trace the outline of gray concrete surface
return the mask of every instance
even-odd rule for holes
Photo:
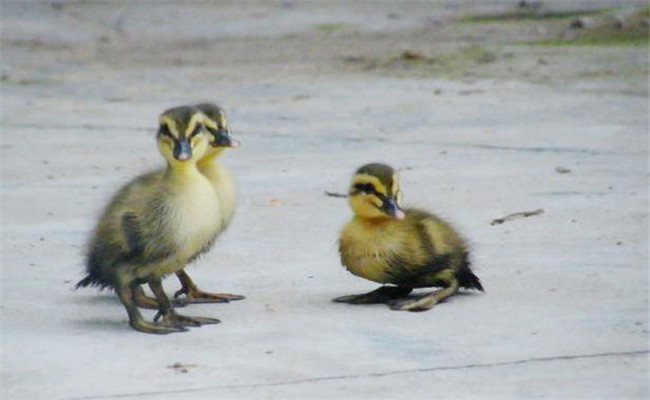
[[[430,23],[429,15],[448,17],[470,9],[474,2],[420,3],[412,11],[395,2],[281,3],[267,2],[166,4],[148,14],[146,3],[63,3],[54,6],[3,2],[2,109],[2,330],[1,399],[388,398],[648,398],[648,90],[646,48],[530,48],[485,37],[440,39],[441,47],[472,39],[517,55],[516,60],[488,66],[494,71],[512,69],[497,76],[474,66],[462,77],[439,72],[417,77],[356,69],[340,61],[344,56],[423,46],[421,27]],[[223,323],[163,337],[137,333],[128,327],[124,310],[113,293],[72,289],[82,275],[84,247],[99,211],[112,192],[134,175],[163,164],[153,141],[158,113],[169,106],[199,100],[220,101],[229,112],[234,134],[244,145],[222,159],[235,175],[241,196],[235,221],[211,252],[187,269],[202,289],[246,294],[246,300],[225,305],[192,305],[182,312],[219,318]],[[383,161],[401,169],[405,203],[430,209],[451,220],[471,241],[476,274],[483,280],[487,293],[464,293],[426,313],[396,313],[383,306],[352,306],[330,303],[331,298],[376,287],[347,273],[338,262],[336,234],[351,214],[344,200],[324,196],[324,190],[344,192],[353,169],[368,161]],[[182,21],[198,20],[221,31],[191,30],[186,42],[144,34],[173,26],[163,13],[175,7]],[[544,208],[545,214],[492,226],[489,221],[509,213]],[[326,32],[321,23],[355,23],[353,32]],[[559,72],[541,81],[538,61],[542,56]],[[378,15],[398,14],[376,25],[364,17],[369,6]],[[228,16],[227,23],[210,25],[206,8]],[[565,71],[592,72],[588,79],[572,79]],[[453,33],[455,28],[444,24],[430,35]],[[175,290],[175,279],[164,281],[168,292]],[[571,172],[555,172],[559,165]]]

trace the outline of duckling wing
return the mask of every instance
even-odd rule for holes
[[[457,259],[456,254],[462,251],[462,242],[450,226],[436,216],[427,212],[415,209],[410,209],[406,211],[407,217],[402,225],[404,232],[401,245],[398,252],[388,253],[386,262],[391,266],[387,271],[396,284],[402,284],[410,286],[429,286],[435,281],[434,276],[441,271],[449,268],[456,269]]]
[[[407,260],[394,257],[389,260],[391,267],[387,272],[390,276],[393,283],[399,286],[414,287],[421,287],[440,286],[444,283],[436,277],[437,274],[450,268],[452,258],[448,255],[431,256],[430,262],[418,264],[411,263]]]
[[[136,214],[131,212],[123,215],[121,220],[122,224],[122,230],[129,249],[129,253],[133,255],[142,254],[146,246],[143,235],[141,233],[141,225]]]
[[[160,183],[162,171],[155,171],[136,178],[120,190],[107,206],[96,229],[89,253],[89,263],[100,265],[104,268],[123,263],[139,263],[150,260],[155,261],[164,258],[170,254],[172,248],[170,240],[165,240],[164,227],[165,204],[159,199],[163,198]]]
[[[155,229],[161,224],[152,223],[142,223],[142,219],[151,219],[145,214],[143,218],[134,213],[131,212],[123,214],[121,222],[121,228],[129,251],[123,255],[120,261],[130,263],[151,263],[160,261],[170,256],[173,251],[173,244],[162,234],[162,229]],[[143,225],[148,227],[150,229],[143,229]]]
[[[444,271],[452,270],[462,287],[483,290],[480,280],[473,273],[470,268],[469,253],[465,239],[447,222],[433,214],[419,210],[410,210],[406,213],[410,218],[409,224],[414,232],[408,236],[412,239],[417,238],[419,245],[415,246],[411,245],[407,253],[394,255],[388,260],[391,265],[390,273],[397,284],[414,287],[444,286],[445,281],[440,274]]]

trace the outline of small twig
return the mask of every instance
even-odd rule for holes
[[[333,192],[327,191],[324,192],[326,196],[338,198],[347,198],[347,195],[345,194]]]
[[[518,212],[509,214],[501,218],[498,218],[491,221],[491,225],[495,225],[502,224],[505,222],[515,219],[528,217],[543,214],[545,210],[541,209],[539,209],[532,211]]]

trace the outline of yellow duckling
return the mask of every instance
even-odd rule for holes
[[[433,214],[414,209],[403,210],[400,205],[402,195],[397,174],[390,166],[378,163],[363,165],[355,172],[349,191],[349,203],[356,216],[342,230],[339,249],[342,263],[351,273],[378,283],[389,284],[369,293],[337,297],[333,301],[354,304],[388,303],[393,310],[422,311],[427,310],[456,293],[460,287],[484,291],[479,279],[471,270],[466,242],[449,224]],[[414,288],[443,287],[432,293],[413,299],[406,297]]]
[[[210,181],[199,171],[197,163],[211,147],[204,126],[204,115],[194,107],[176,107],[166,111],[160,116],[157,142],[159,150],[167,162],[167,167],[142,175],[121,188],[107,206],[97,225],[89,247],[86,266],[87,276],[78,283],[77,287],[96,286],[113,288],[127,311],[130,325],[138,331],[160,334],[185,331],[187,326],[219,323],[218,319],[183,316],[175,312],[162,287],[162,278],[169,274],[181,271],[186,264],[208,249],[222,228],[222,217],[215,205],[219,200]],[[135,302],[134,293],[142,283],[147,283],[155,295],[159,312],[155,320],[162,316],[161,322],[149,322],[144,320]]]
[[[223,109],[215,104],[211,103],[202,103],[193,106],[206,115],[205,127],[211,139],[210,143],[211,147],[197,163],[199,171],[206,176],[214,188],[219,199],[218,205],[222,223],[220,233],[228,227],[234,214],[236,206],[236,192],[234,182],[230,173],[227,169],[216,162],[216,158],[227,148],[236,148],[240,146],[240,142],[231,137],[228,123]],[[174,298],[185,295],[181,303],[199,303],[226,302],[244,299],[242,295],[220,293],[218,294],[201,291],[194,283],[186,272],[182,269],[177,275],[183,287],[175,293]]]

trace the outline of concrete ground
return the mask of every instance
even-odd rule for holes
[[[648,50],[646,46],[537,46],[529,42],[557,37],[567,20],[459,23],[464,15],[502,11],[516,2],[370,2],[161,2],[2,2],[2,142],[1,399],[414,398],[648,398]],[[222,158],[236,178],[240,194],[236,219],[212,250],[187,270],[202,289],[245,294],[248,299],[228,304],[187,306],[181,313],[219,318],[222,323],[164,336],[146,335],[129,329],[124,310],[113,293],[72,289],[83,274],[84,247],[101,208],[114,191],[137,174],[163,165],[153,140],[158,113],[170,106],[205,100],[218,101],[227,109],[234,134],[244,145]],[[352,306],[330,303],[335,296],[372,290],[377,286],[347,273],[339,263],[336,241],[339,229],[352,216],[345,200],[324,195],[324,191],[345,192],[353,169],[371,160],[390,163],[401,171],[405,203],[429,209],[453,222],[472,244],[473,265],[487,292],[465,292],[425,313],[394,312],[383,306]],[[562,11],[643,3],[622,1],[543,2]],[[544,214],[491,226],[495,217],[542,208]],[[175,278],[164,281],[169,294],[177,288]]]

